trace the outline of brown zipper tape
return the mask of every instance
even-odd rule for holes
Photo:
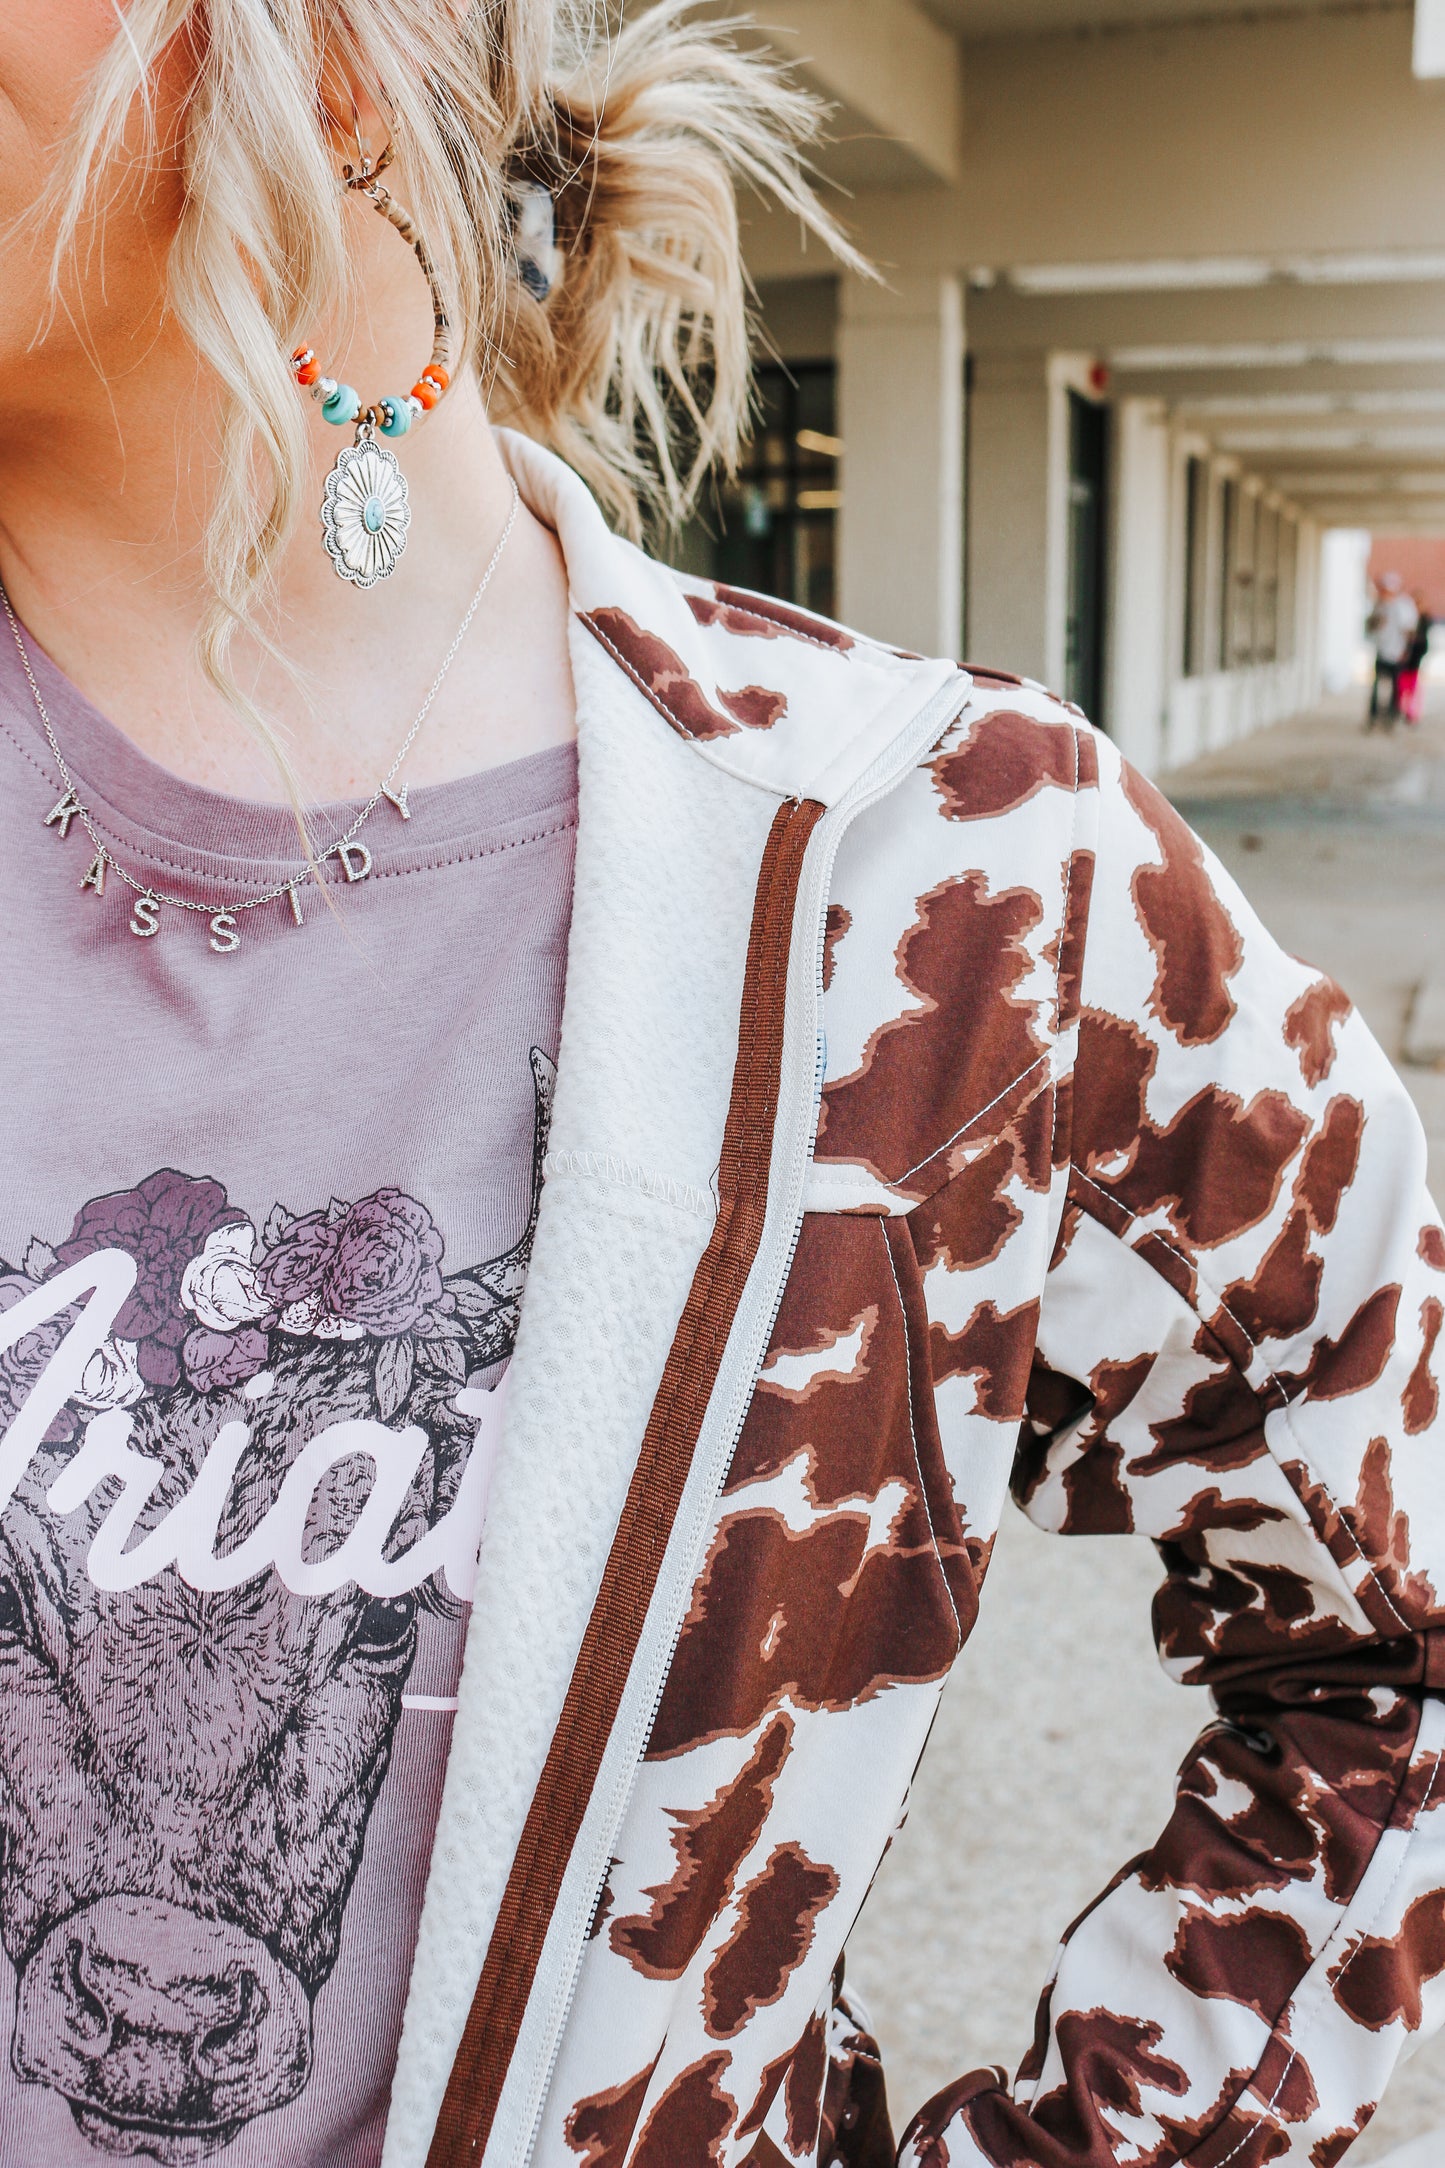
[[[539,1784],[527,1817],[428,2153],[427,2168],[475,2168],[485,2151],[562,1884],[622,1698],[679,1506],[717,1370],[761,1241],[780,1089],[788,970],[795,906],[807,844],[825,809],[813,801],[794,801],[778,809],[766,844],[755,899],[746,965],[738,1053],[719,1169],[719,1212],[670,1351],[598,1594]]]

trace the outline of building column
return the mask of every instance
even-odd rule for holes
[[[1005,670],[1055,685],[1062,684],[1067,495],[1066,444],[1060,444],[1057,403],[1047,355],[1031,354],[977,357],[969,415],[967,659],[977,666]]]
[[[1109,728],[1124,755],[1147,773],[1156,773],[1163,762],[1169,679],[1181,672],[1170,668],[1171,593],[1177,570],[1172,528],[1171,447],[1167,414],[1161,401],[1124,397],[1115,407],[1112,603],[1107,651],[1109,690],[1107,706]]]
[[[839,428],[844,447],[839,541],[839,615],[868,635],[930,655],[960,656],[962,644],[964,476],[964,315],[962,282],[954,275],[899,275],[884,288],[850,275],[842,280],[839,332]]]

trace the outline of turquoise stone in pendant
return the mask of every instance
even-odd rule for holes
[[[375,535],[381,531],[386,521],[386,509],[379,496],[373,495],[367,499],[362,512],[362,523],[367,533]]]

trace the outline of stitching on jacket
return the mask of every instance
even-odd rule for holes
[[[1388,1611],[1407,1636],[1416,1631],[1402,1615],[1384,1586],[1375,1567],[1365,1554],[1342,1506],[1328,1485],[1321,1482],[1320,1486],[1335,1512],[1359,1563]],[[1259,1344],[1206,1277],[1196,1261],[1155,1229],[1147,1229],[1144,1240],[1157,1243],[1160,1248],[1183,1263],[1223,1313],[1229,1317],[1255,1356],[1261,1356]],[[1280,1393],[1280,1409],[1287,1431],[1307,1463],[1311,1456],[1292,1419],[1293,1405],[1282,1382],[1265,1361],[1267,1381]],[[1138,1225],[1141,1215],[1125,1206],[1071,1160],[1072,1172],[1115,1210],[1123,1213],[1132,1228]],[[1202,1324],[1208,1326],[1196,1301],[1186,1305]],[[1261,1397],[1257,1387],[1250,1386],[1257,1400]],[[1136,1249],[1134,1253],[1142,1257],[1142,1250]],[[1172,1287],[1173,1283],[1166,1279],[1165,1284]]]
[[[546,1153],[543,1164],[544,1176],[595,1180],[661,1201],[684,1213],[710,1219],[716,1216],[717,1200],[713,1192],[681,1181],[618,1155],[577,1150]]]
[[[791,793],[774,783],[751,774],[719,756],[711,741],[700,739],[688,731],[588,614],[582,613],[579,620],[634,686],[675,733],[722,772],[776,800],[786,801],[791,794],[796,803],[798,793]],[[736,730],[723,733],[725,737],[748,734],[739,726]]]
[[[971,1115],[952,1135],[938,1144],[921,1160],[898,1176],[886,1178],[887,1186],[896,1187],[906,1182],[910,1177],[950,1148],[963,1137],[996,1106],[1041,1066],[1051,1060],[1050,1052],[1045,1052],[1000,1090],[991,1101]],[[947,1181],[940,1186],[947,1187]]]
[[[857,635],[853,637],[853,646],[847,649],[801,629],[773,610],[763,606],[768,598],[751,596],[746,604],[722,605],[714,590],[713,600],[719,600],[719,607],[734,607],[742,614],[750,614],[767,623],[777,626],[785,635],[805,641],[837,659],[844,662],[860,645]]]
[[[1402,1830],[1401,1855],[1391,1879],[1376,1908],[1360,1931],[1356,1947],[1345,1960],[1335,1985],[1342,1979],[1359,1956],[1364,1944],[1385,1913],[1390,1900],[1404,1873],[1409,1854],[1411,1830]],[[1292,2046],[1274,2091],[1250,2126],[1218,2164],[1218,2168],[1226,2168],[1258,2133],[1261,2119],[1271,2114],[1300,2055],[1299,2046]],[[1417,1828],[1429,1807],[1445,1764],[1445,1757],[1437,1751],[1434,1770],[1424,1798],[1412,1821],[1411,1829]],[[1333,1933],[1325,1938],[1314,1964],[1324,1964]],[[1349,1910],[1347,1902],[1340,1909],[1334,1933],[1342,1926]],[[1410,1772],[1407,1764],[1396,1793],[1396,1805]],[[1236,2111],[1243,2101],[1243,2088],[1234,2103]],[[1381,1836],[1381,1843],[1391,1833],[1388,1823]],[[1328,1983],[1324,1982],[1317,1992],[1322,1995]],[[1271,2028],[1271,2040],[1276,2036],[1277,2025]]]
[[[692,733],[686,731],[676,716],[593,619],[590,614],[583,614],[582,621],[589,631],[633,684],[676,733],[696,743]]]
[[[955,1622],[955,1631],[962,1645],[962,1626],[946,1575],[943,1571],[937,1531],[929,1502],[919,1454],[912,1383],[912,1348],[907,1312],[888,1234],[888,1222],[881,1218],[878,1222],[897,1302],[904,1341],[904,1369],[912,1458],[919,1480],[919,1493],[928,1522],[942,1581]]]

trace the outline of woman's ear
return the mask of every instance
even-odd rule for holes
[[[357,76],[342,56],[329,47],[323,57],[319,86],[319,105],[336,150],[344,157],[370,156],[374,161],[391,137],[391,121],[374,92]]]

